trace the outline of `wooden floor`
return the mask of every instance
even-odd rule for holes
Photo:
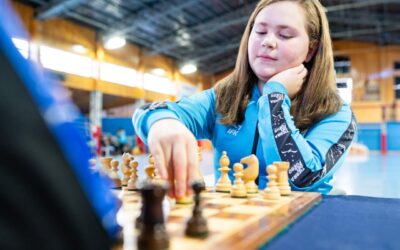
[[[337,172],[332,182],[337,187],[346,191],[346,194],[351,195],[357,195],[390,198],[400,198],[400,153],[389,153],[386,155],[372,152],[369,156],[361,157],[350,156],[345,160],[344,164]]]

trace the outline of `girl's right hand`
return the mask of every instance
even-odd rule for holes
[[[279,82],[284,85],[288,92],[288,94],[289,98],[293,98],[297,93],[300,89],[307,75],[307,70],[303,64],[299,64],[301,65],[295,67],[284,70],[270,78],[267,83],[271,81],[275,81]]]
[[[173,119],[163,119],[154,123],[150,128],[148,135],[148,144],[150,153],[153,155],[155,166],[162,179],[169,181],[170,186],[169,195],[179,198],[190,193],[189,183],[193,178],[195,174],[195,170],[198,166],[197,153],[197,142],[194,136],[180,121]]]

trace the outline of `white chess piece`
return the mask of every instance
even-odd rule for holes
[[[234,184],[231,190],[231,197],[239,198],[243,198],[247,196],[247,193],[245,185],[242,179],[243,175],[243,165],[240,163],[235,163],[233,166],[235,174],[234,172],[234,176],[235,176]]]
[[[263,194],[264,198],[266,199],[275,201],[280,200],[281,197],[279,189],[276,182],[277,176],[277,167],[274,165],[268,165],[266,169],[268,174],[267,179],[268,177],[268,183],[266,188],[264,189]]]
[[[274,162],[273,164],[277,166],[278,172],[278,182],[277,184],[280,191],[281,195],[286,196],[291,194],[291,188],[289,184],[288,177],[289,162]]]
[[[228,172],[230,171],[229,165],[230,161],[227,155],[226,151],[223,151],[222,155],[220,159],[219,163],[221,167],[219,169],[221,172],[221,176],[216,185],[216,191],[219,192],[225,192],[229,193],[232,187],[232,184],[229,178]]]

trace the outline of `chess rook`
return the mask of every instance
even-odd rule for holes
[[[154,250],[169,249],[169,237],[166,230],[164,222],[164,217],[162,207],[162,202],[166,193],[167,189],[166,185],[161,185],[150,183],[146,183],[141,189],[142,206],[141,223],[139,227],[140,233],[137,239],[137,243],[138,249]]]
[[[274,162],[273,164],[277,166],[278,170],[278,184],[277,184],[280,191],[281,195],[286,196],[291,194],[291,188],[289,184],[288,177],[289,162]]]

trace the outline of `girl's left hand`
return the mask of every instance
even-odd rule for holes
[[[291,68],[287,69],[275,75],[268,80],[267,85],[269,81],[270,82],[275,81],[279,82],[284,85],[288,92],[289,98],[293,98],[297,93],[300,89],[307,75],[307,70],[303,64],[299,64],[301,65]]]

